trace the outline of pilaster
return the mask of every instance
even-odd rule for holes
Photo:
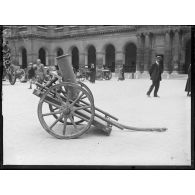
[[[85,53],[79,53],[79,66],[87,65],[87,54]]]
[[[96,52],[96,67],[101,68],[102,68],[105,63],[105,53],[103,52]]]
[[[179,69],[180,57],[180,37],[179,32],[177,29],[174,33],[173,46],[173,69],[174,73],[178,73]]]

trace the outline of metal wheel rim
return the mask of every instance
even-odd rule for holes
[[[69,83],[65,83],[65,82],[56,85],[47,90],[40,100],[38,106],[38,117],[40,122],[42,126],[48,133],[57,138],[62,139],[67,139],[76,138],[80,136],[86,132],[90,127],[93,121],[95,113],[95,110],[93,100],[90,95],[87,91],[77,84]],[[87,122],[87,123],[82,129],[77,132],[70,135],[66,135],[66,133],[63,135],[56,134],[52,129],[54,127],[49,127],[45,121],[42,115],[42,106],[44,102],[46,96],[50,94],[55,88],[64,87],[66,86],[67,87],[73,87],[80,90],[80,92],[84,93],[88,99],[90,103],[90,109],[91,113],[90,114],[90,118]],[[75,116],[77,115],[72,115]],[[63,125],[65,125],[64,123]],[[67,126],[66,127],[67,129]]]

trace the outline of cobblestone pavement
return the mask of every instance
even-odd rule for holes
[[[128,125],[140,127],[166,127],[169,129],[165,132],[134,132],[126,130],[122,131],[114,127],[110,136],[106,136],[103,132],[92,127],[90,131],[77,139],[67,140],[59,140],[51,136],[44,130],[39,122],[37,115],[37,107],[39,98],[33,95],[28,83],[17,83],[13,86],[7,82],[3,82],[3,108],[4,126],[3,130],[4,146],[4,164],[27,165],[110,165],[190,165],[191,161],[191,128],[190,124],[191,110],[191,98],[187,97],[184,91],[186,80],[162,80],[159,92],[160,98],[147,98],[146,92],[152,81],[144,79],[137,80],[127,79],[124,81],[118,81],[114,78],[109,81],[98,81],[94,84],[85,82],[91,90],[94,96],[96,106],[118,117],[120,122]]]

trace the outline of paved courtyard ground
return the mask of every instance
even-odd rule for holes
[[[114,126],[110,136],[106,136],[103,132],[92,127],[89,132],[77,139],[67,140],[60,140],[53,137],[44,130],[39,122],[37,114],[37,106],[40,99],[33,95],[28,83],[22,83],[18,82],[13,86],[7,82],[3,82],[3,112],[4,122],[3,126],[4,156],[4,164],[25,165],[191,165],[191,118],[191,98],[187,97],[184,91],[186,80],[162,80],[159,92],[160,98],[147,98],[146,92],[152,82],[147,79],[127,79],[124,81],[118,81],[114,78],[109,81],[98,81],[94,84],[85,82],[91,90],[94,96],[96,106],[118,117],[120,123],[138,127],[166,127],[169,129],[165,132],[138,132],[118,129]]]

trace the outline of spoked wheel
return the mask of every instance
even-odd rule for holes
[[[94,118],[95,110],[93,100],[89,93],[83,88],[80,85],[72,83],[66,83],[65,82],[55,85],[47,90],[41,98],[38,105],[38,117],[41,124],[46,131],[53,136],[60,139],[67,139],[76,138],[80,136],[86,132],[90,127],[92,123]],[[81,124],[77,122],[82,120],[85,121]],[[51,105],[48,108],[48,104]]]
[[[8,75],[9,81],[11,85],[14,85],[16,81],[16,72],[13,66],[10,66],[8,70]]]

